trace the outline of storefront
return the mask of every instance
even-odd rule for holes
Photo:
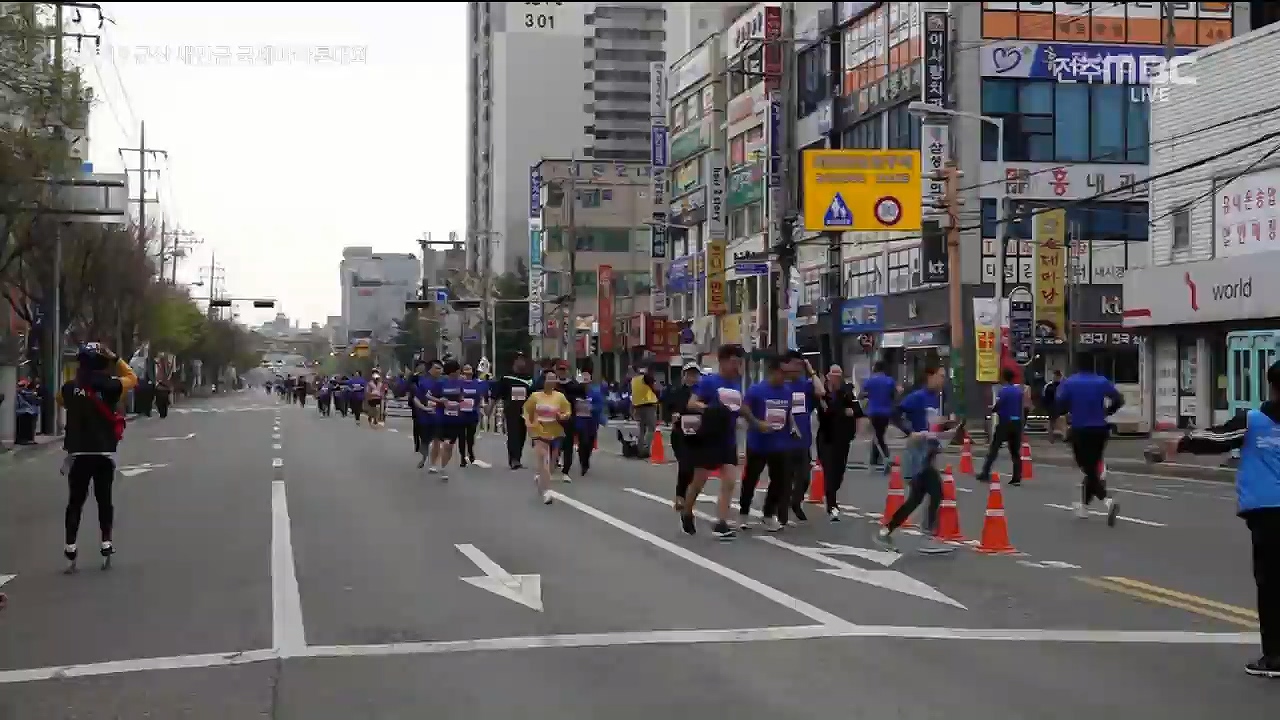
[[[1280,253],[1269,252],[1198,262],[1155,266],[1134,271],[1125,280],[1124,328],[1143,335],[1140,353],[1143,418],[1153,430],[1172,430],[1221,423],[1238,411],[1255,407],[1261,400],[1266,366],[1276,355],[1275,337],[1280,326],[1280,285],[1266,269],[1274,267]]]
[[[889,373],[894,376],[906,387],[915,386],[926,367],[945,366],[950,342],[950,316],[949,291],[946,287],[889,295],[884,299],[883,331],[880,339],[878,357],[887,363]]]
[[[860,384],[870,373],[880,335],[883,331],[884,296],[872,296],[847,300],[841,303],[838,313],[831,313],[834,333],[840,336],[843,353],[840,360],[846,377]]]

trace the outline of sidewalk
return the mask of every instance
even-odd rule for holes
[[[61,435],[36,434],[34,445],[12,445],[8,446],[0,445],[0,462],[15,460],[22,460],[51,449],[61,447]],[[126,416],[127,423],[131,424],[147,416],[135,413]]]

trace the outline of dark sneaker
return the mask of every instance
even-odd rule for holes
[[[1109,497],[1106,502],[1108,511],[1107,514],[1107,525],[1110,527],[1114,527],[1120,510],[1120,505]]]
[[[693,514],[692,513],[681,513],[681,524],[683,532],[691,536],[696,534],[696,526]]]
[[[1245,668],[1247,674],[1258,677],[1273,678],[1280,678],[1280,657],[1272,656],[1265,656],[1255,661],[1247,664]]]
[[[736,533],[732,527],[725,521],[719,521],[713,529],[713,533],[720,541],[729,541],[736,538]]]
[[[797,522],[807,522],[807,517],[801,504],[794,504],[791,509],[791,514]]]

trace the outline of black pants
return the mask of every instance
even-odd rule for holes
[[[871,416],[870,420],[874,433],[874,441],[872,446],[869,464],[873,467],[883,465],[887,460],[882,454],[882,448],[887,453],[887,447],[885,435],[890,423],[890,418],[887,416]]]
[[[362,397],[361,399],[354,399],[350,400],[349,404],[355,420],[358,422],[361,418],[362,411],[364,402]]]
[[[1280,508],[1255,511],[1245,517],[1251,534],[1253,571],[1257,588],[1257,606],[1263,655],[1280,660]]]
[[[589,471],[591,458],[594,448],[597,431],[593,428],[586,428],[575,426],[572,422],[565,425],[566,432],[562,444],[562,466],[563,472],[568,475],[572,467],[575,442],[577,447],[577,454],[583,474]]]
[[[16,414],[15,441],[16,444],[29,444],[35,441],[36,428],[38,416],[34,414]]]
[[[789,517],[791,480],[794,473],[791,464],[795,457],[789,452],[759,453],[748,450],[746,460],[739,500],[740,515],[749,515],[756,488],[763,473],[767,469],[769,476],[769,485],[766,491],[762,514],[766,517],[774,517],[781,523],[786,523]]]
[[[788,454],[788,468],[791,474],[790,485],[791,508],[796,512],[801,507],[806,498],[811,480],[812,463],[809,448],[791,450]]]
[[[928,530],[933,531],[937,526],[937,518],[942,498],[942,479],[936,468],[931,466],[921,470],[910,480],[908,495],[904,503],[889,521],[888,530],[892,532],[905,523],[927,496],[929,500],[926,522]]]
[[[416,416],[412,418],[412,431],[414,450],[415,453],[421,453],[423,443],[426,442],[425,435],[422,429],[422,424]]]
[[[65,541],[67,545],[76,544],[83,510],[91,484],[93,489],[97,507],[101,539],[106,542],[111,540],[114,517],[112,495],[115,467],[111,459],[104,456],[85,455],[73,458],[68,474],[69,497],[65,512]]]
[[[507,441],[508,461],[510,466],[514,467],[521,464],[523,450],[527,437],[527,428],[522,417],[518,415],[505,415]]]
[[[1100,476],[1099,467],[1103,459],[1110,432],[1109,427],[1091,428],[1071,428],[1071,444],[1075,462],[1084,475],[1082,490],[1083,503],[1087,505],[1094,499],[1103,500],[1107,498],[1105,483]]]
[[[671,438],[673,453],[677,461],[677,473],[675,497],[684,498],[692,480],[695,466],[690,437],[679,431],[673,431]]]
[[[170,402],[167,397],[162,399],[158,398],[156,402],[156,406],[158,411],[159,417],[163,419],[167,418]]]
[[[469,421],[463,426],[460,447],[461,461],[474,463],[476,459],[475,454],[475,441],[478,428],[478,419]]]
[[[823,469],[825,485],[826,505],[828,512],[838,506],[838,493],[843,483],[852,442],[852,438],[830,438],[823,441],[818,447],[819,461]]]
[[[989,476],[991,468],[995,461],[1003,444],[1007,444],[1009,455],[1012,461],[1013,469],[1011,483],[1016,484],[1021,483],[1021,464],[1020,451],[1022,444],[1022,426],[1020,420],[999,421],[994,430],[986,457],[979,478],[985,478]]]

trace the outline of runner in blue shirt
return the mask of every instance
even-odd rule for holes
[[[865,402],[865,412],[870,420],[874,433],[874,438],[869,463],[872,467],[888,462],[887,452],[881,452],[887,449],[885,434],[890,425],[894,410],[894,401],[898,383],[887,372],[887,364],[883,361],[877,361],[873,367],[873,373],[862,382],[862,391],[861,395]]]
[[[812,415],[819,399],[826,395],[823,381],[800,351],[792,350],[784,359],[784,371],[792,393],[791,414],[797,431],[792,438],[789,465],[791,472],[791,513],[797,521],[803,522],[807,520],[803,507],[811,479],[813,436]]]
[[[997,388],[990,412],[997,416],[997,423],[993,432],[990,445],[981,471],[976,478],[980,483],[989,481],[990,470],[996,459],[1002,444],[1007,444],[1013,467],[1010,485],[1017,486],[1021,484],[1021,459],[1019,453],[1022,443],[1022,431],[1024,414],[1028,406],[1028,397],[1023,386],[1014,382],[1015,374],[1013,370],[1005,368],[1002,372],[1002,384]]]
[[[763,471],[767,469],[770,476],[762,511],[764,529],[769,532],[778,532],[787,522],[787,514],[793,470],[790,465],[794,456],[795,437],[799,435],[791,412],[793,387],[786,381],[783,360],[775,357],[766,361],[766,379],[751,386],[745,395],[744,406],[753,416],[764,419],[764,426],[749,426],[746,435],[746,459],[739,505],[739,524],[744,529],[750,526],[750,510],[756,487]]]
[[[448,481],[447,468],[452,458],[454,448],[463,436],[466,421],[462,413],[464,380],[461,376],[459,363],[455,360],[447,360],[443,366],[444,376],[438,383],[441,401],[437,405],[438,436],[437,441],[440,446],[439,455],[439,470],[442,481]]]
[[[1107,524],[1114,527],[1119,511],[1119,505],[1107,493],[1105,482],[1104,453],[1110,434],[1110,418],[1124,403],[1123,397],[1110,380],[1094,372],[1095,356],[1086,353],[1078,358],[1078,370],[1060,384],[1055,394],[1055,401],[1061,413],[1070,414],[1070,442],[1076,464],[1083,473],[1081,500],[1073,501],[1073,508],[1078,517],[1087,518],[1089,514],[1088,506],[1094,498],[1102,500],[1107,510]]]
[[[430,463],[430,472],[436,472],[440,455],[439,436],[439,425],[436,406],[441,402],[442,394],[440,387],[443,365],[437,360],[432,360],[427,366],[427,372],[418,378],[411,402],[416,411],[415,422],[418,426],[421,459],[418,465],[419,470]]]
[[[466,364],[461,369],[462,385],[462,398],[460,410],[463,424],[460,453],[460,466],[465,467],[476,462],[475,451],[475,442],[481,411],[486,397],[484,381],[475,379],[473,366]]]

